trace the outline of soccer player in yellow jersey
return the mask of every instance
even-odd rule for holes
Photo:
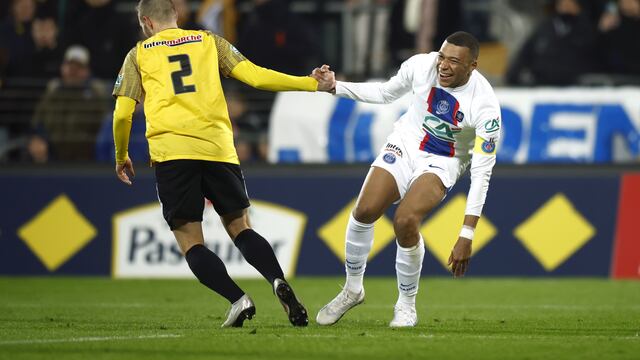
[[[130,186],[134,168],[127,152],[132,116],[136,102],[144,102],[150,156],[155,168],[158,196],[161,203],[164,217],[173,232],[191,270],[201,283],[224,297],[232,304],[227,318],[222,327],[240,327],[245,319],[251,319],[255,312],[254,303],[229,276],[224,264],[215,254],[205,247],[201,225],[205,197],[211,201],[226,230],[247,261],[268,280],[294,326],[306,326],[308,322],[307,312],[285,280],[283,272],[269,243],[250,227],[247,210],[250,204],[233,141],[232,129],[220,80],[220,74],[232,77],[256,88],[275,91],[295,90],[304,91],[327,91],[335,87],[335,78],[320,74],[322,69],[315,69],[310,76],[296,77],[255,66],[223,38],[206,31],[190,31],[179,29],[176,23],[176,13],[171,0],[141,0],[137,8],[140,25],[148,38],[138,43],[127,55],[116,81],[113,94],[116,98],[113,127],[116,153],[116,172],[119,179]],[[328,68],[323,65],[322,72],[326,73]]]

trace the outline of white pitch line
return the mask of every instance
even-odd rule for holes
[[[640,311],[640,305],[631,304],[615,305],[574,305],[552,304],[537,304],[519,305],[515,304],[507,305],[477,304],[433,304],[425,303],[424,306],[428,309],[467,309],[471,310],[476,309],[484,309],[489,310],[493,309],[512,310],[532,309],[553,310],[575,310],[594,311],[617,310],[623,310]],[[169,303],[165,304],[147,303],[65,303],[48,306],[51,308],[65,308],[70,307],[74,308],[85,307],[108,308],[136,308],[181,306],[183,305]],[[0,307],[37,308],[46,307],[41,303],[11,303],[7,304],[2,304]],[[372,309],[393,309],[393,302],[387,305],[377,304],[368,304],[366,303],[361,306]]]
[[[423,305],[428,309],[438,308],[439,309],[450,309],[473,310],[478,309],[482,310],[503,309],[514,310],[531,309],[554,310],[578,310],[591,311],[620,310],[629,310],[636,311],[640,310],[640,305],[573,305],[551,304],[514,305],[493,305],[471,304],[429,304],[427,303]],[[393,303],[386,305],[370,305],[365,302],[361,307],[363,308],[384,309],[393,309]]]
[[[488,340],[550,340],[556,339],[559,337],[548,335],[488,335],[464,335],[458,334],[454,335],[430,334],[412,334],[408,331],[405,333],[399,333],[399,335],[416,336],[423,339],[432,340],[454,338]],[[619,336],[597,335],[579,335],[570,337],[573,339],[608,340],[640,341],[640,337],[636,336]],[[314,334],[279,334],[278,337],[291,338],[344,338],[344,335]],[[367,334],[352,334],[351,338],[356,339],[361,337],[366,338],[388,338],[391,334]]]
[[[62,304],[57,304],[49,307],[61,307],[65,308],[70,307],[76,308],[81,307],[114,308],[140,308],[147,307],[160,306],[160,305],[148,303],[66,303]],[[10,303],[3,305],[8,307],[31,308],[41,308],[47,306],[42,303]],[[166,304],[170,306],[172,304]],[[162,304],[163,307],[165,304]]]
[[[161,335],[145,335],[134,337],[124,337],[120,336],[108,337],[91,337],[60,339],[42,339],[20,340],[0,341],[0,345],[19,345],[61,343],[73,343],[107,341],[133,340],[150,339],[179,338],[183,335],[167,334]],[[556,338],[555,336],[538,334],[534,335],[466,335],[457,334],[455,337],[460,338],[488,340],[547,340]],[[267,336],[283,338],[344,338],[344,334],[304,334],[266,334]],[[611,340],[625,340],[640,341],[640,336],[620,336],[598,335],[578,335],[571,338],[600,340],[604,339]],[[452,338],[454,335],[436,334],[423,334],[425,333],[412,334],[411,331],[401,331],[397,335],[417,336],[418,338],[434,340]],[[356,332],[351,337],[355,339],[360,337],[369,338],[378,338],[383,337],[388,338],[391,334],[373,334],[364,332],[360,334]],[[239,333],[235,332],[224,333],[224,331],[215,335],[218,337],[232,336],[237,337]]]
[[[453,335],[443,334],[434,334],[416,333],[409,329],[401,330],[394,334],[384,333],[371,333],[364,331],[355,331],[349,335],[349,339],[366,338],[387,338],[394,335],[403,336],[415,336],[419,338],[436,340],[441,339],[456,338],[490,340],[550,340],[557,339],[559,336],[541,334],[505,335],[498,334],[492,335],[477,335],[457,334]],[[271,337],[282,338],[311,338],[344,339],[346,334],[323,334],[319,333],[313,334],[304,333],[294,334],[276,334],[271,333],[262,335]],[[572,339],[615,340],[627,340],[640,341],[640,335],[637,334],[634,336],[589,335],[579,335],[571,336]],[[216,337],[223,337],[227,336],[236,338],[239,334],[236,332],[222,332],[216,334]]]
[[[66,343],[96,342],[103,341],[135,340],[150,339],[177,338],[183,337],[182,335],[170,334],[158,334],[156,335],[145,335],[128,337],[124,336],[98,337],[86,337],[62,339],[30,339],[16,340],[0,341],[0,345],[34,344]]]

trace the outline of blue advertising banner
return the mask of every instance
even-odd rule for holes
[[[190,273],[162,216],[156,197],[154,179],[150,172],[141,171],[131,188],[119,183],[110,170],[67,171],[52,175],[14,172],[0,174],[2,204],[0,208],[0,274],[11,275],[82,274],[121,277],[189,277]],[[580,176],[564,175],[514,176],[497,172],[492,181],[482,220],[477,228],[472,261],[469,275],[541,276],[558,275],[609,276],[617,213],[620,176],[611,174]],[[286,168],[247,173],[247,187],[253,202],[251,215],[255,228],[270,240],[287,275],[322,275],[343,274],[344,236],[347,218],[368,169],[363,167],[343,172],[333,169],[329,171]],[[445,264],[462,223],[469,179],[465,176],[453,189],[442,204],[424,220],[421,232],[428,248],[423,270],[424,275],[445,275]],[[207,206],[204,223],[206,242],[226,263],[233,277],[258,277],[243,260],[224,232],[211,207]],[[375,240],[367,270],[370,275],[393,275],[396,248],[392,225],[393,208],[376,223]]]
[[[633,161],[640,153],[640,88],[566,88],[562,89],[546,88],[496,88],[495,92],[501,107],[503,133],[498,148],[498,161],[504,163],[526,164],[535,163],[621,163]],[[269,138],[269,160],[274,163],[370,163],[385,143],[387,137],[393,130],[394,123],[408,108],[414,95],[408,94],[390,104],[368,104],[325,94],[287,92],[278,94],[271,114]]]

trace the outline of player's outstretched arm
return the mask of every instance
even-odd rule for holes
[[[128,146],[133,114],[135,109],[136,101],[126,96],[118,96],[116,100],[116,104],[114,112],[113,125],[113,131],[115,148],[116,162],[115,172],[118,178],[123,182],[128,185],[132,184],[130,177],[136,176],[135,175],[132,163],[128,156]]]
[[[263,90],[276,91],[327,91],[327,85],[325,80],[319,81],[315,78],[311,76],[295,76],[278,72],[258,66],[247,60],[243,60],[234,67],[230,74],[230,76],[252,87]]]
[[[420,66],[417,62],[417,58],[413,57],[403,63],[397,74],[385,82],[349,82],[337,81],[334,93],[340,97],[344,97],[363,102],[378,104],[385,104],[393,102],[412,90],[412,84],[413,74]]]
[[[335,87],[335,75],[329,69],[327,65],[323,65],[322,77],[315,76],[313,72],[310,76],[295,76],[264,68],[253,64],[250,60],[245,57],[232,45],[225,39],[209,32],[207,33],[214,38],[218,55],[218,65],[221,72],[225,77],[232,77],[248,85],[262,90],[277,91],[329,91]]]

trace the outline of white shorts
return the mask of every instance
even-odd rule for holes
[[[403,199],[410,186],[417,178],[426,173],[432,173],[439,177],[448,192],[464,172],[468,163],[456,157],[446,157],[432,154],[419,150],[419,144],[406,145],[399,133],[395,132],[388,136],[385,144],[371,166],[379,167],[388,171],[395,179],[400,195],[400,199]]]

